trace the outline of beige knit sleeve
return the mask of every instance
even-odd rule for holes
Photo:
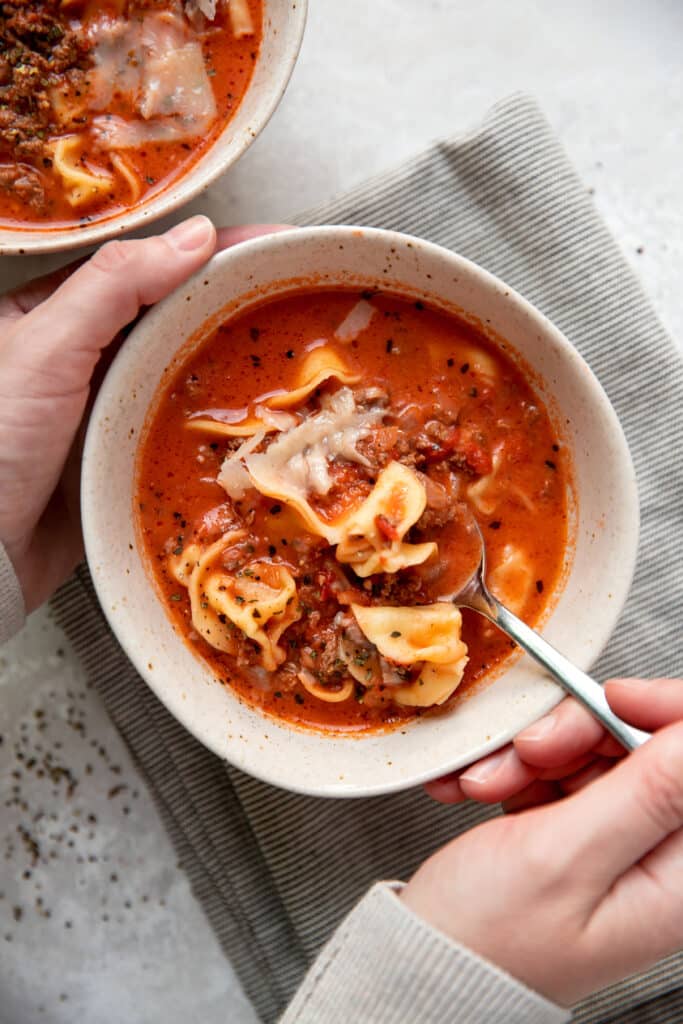
[[[0,645],[5,642],[21,629],[25,620],[25,609],[23,597],[20,585],[12,564],[2,544],[0,542]]]
[[[400,901],[391,883],[376,884],[346,918],[316,960],[279,1024],[456,1024],[566,1024],[571,1014],[524,986],[502,970],[455,943],[420,919]]]

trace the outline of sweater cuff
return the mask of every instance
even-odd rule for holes
[[[348,1024],[349,1020],[372,1024],[478,1024],[483,1020],[508,1024],[564,1024],[571,1019],[569,1011],[556,1006],[503,971],[455,942],[420,919],[397,897],[393,883],[377,883],[342,923],[318,957],[279,1024]]]
[[[13,566],[3,546],[0,542],[0,645],[8,640],[21,629],[25,621],[25,607],[21,587]]]

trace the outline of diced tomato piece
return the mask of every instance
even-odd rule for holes
[[[388,517],[382,514],[375,517],[375,523],[378,530],[387,540],[394,541],[400,540],[400,535],[396,527]]]
[[[454,434],[449,440],[452,454],[465,464],[468,470],[477,475],[486,475],[492,471],[492,460],[491,455],[480,439],[480,435],[471,428],[465,426],[455,428]]]
[[[468,467],[477,475],[485,475],[491,472],[492,468],[492,461],[490,453],[480,444],[472,441],[464,444],[460,450]]]

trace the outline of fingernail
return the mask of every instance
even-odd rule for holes
[[[554,730],[557,720],[553,713],[542,718],[525,729],[520,732],[516,738],[518,740],[536,742],[544,739]]]
[[[213,230],[213,225],[207,217],[201,215],[197,215],[175,226],[166,233],[166,240],[179,250],[184,251],[191,251],[201,248],[208,242]]]
[[[507,749],[487,758],[468,768],[467,771],[460,776],[460,781],[471,782],[478,784],[490,780],[510,757],[515,755],[513,750]]]

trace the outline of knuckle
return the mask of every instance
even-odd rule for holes
[[[110,273],[119,269],[129,263],[134,251],[135,241],[112,240],[108,242],[95,252],[91,258],[91,265],[97,269],[106,273]]]

